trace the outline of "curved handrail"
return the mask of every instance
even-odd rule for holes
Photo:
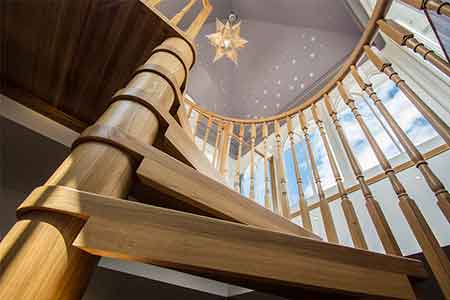
[[[385,12],[391,1],[389,0],[378,0],[364,32],[353,51],[343,64],[339,72],[317,93],[310,98],[299,105],[285,112],[273,116],[257,119],[243,119],[223,116],[205,109],[199,105],[186,98],[188,104],[193,106],[196,111],[206,116],[223,121],[250,124],[255,124],[273,121],[283,119],[289,116],[291,116],[305,109],[322,98],[324,94],[328,93],[335,87],[336,83],[343,80],[350,71],[350,67],[355,64],[364,52],[364,46],[370,42],[378,29],[377,22],[380,19],[384,18]]]

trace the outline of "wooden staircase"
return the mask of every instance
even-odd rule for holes
[[[7,18],[0,29],[6,43],[1,57],[7,57],[6,64],[2,66],[2,93],[62,124],[83,133],[73,146],[73,152],[45,185],[36,189],[17,210],[18,222],[0,245],[0,299],[75,299],[81,295],[85,285],[81,277],[88,277],[98,255],[159,265],[297,299],[416,299],[409,279],[416,280],[428,276],[421,261],[398,256],[386,255],[325,242],[309,231],[243,197],[222,184],[223,178],[194,144],[182,126],[187,124],[179,112],[182,102],[181,98],[188,72],[195,60],[193,41],[153,8],[138,1],[98,0],[62,1],[7,1]],[[35,250],[45,245],[46,240],[55,240],[55,247],[47,252]],[[200,13],[193,25],[200,26],[207,19]],[[40,230],[22,234],[22,229],[34,226]],[[132,195],[143,203],[125,200]],[[37,280],[24,289],[29,277]],[[208,1],[204,1],[205,11],[210,11]],[[134,195],[130,192],[133,185],[139,192]]]

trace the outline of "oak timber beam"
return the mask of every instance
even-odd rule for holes
[[[420,261],[399,257],[389,256],[322,242],[317,240],[269,231],[253,227],[185,213],[56,186],[45,186],[36,189],[17,210],[19,216],[35,211],[56,212],[78,218],[86,222],[81,231],[73,242],[74,246],[92,254],[147,263],[213,277],[217,276],[226,281],[240,282],[244,286],[273,286],[279,293],[284,289],[296,289],[302,295],[301,291],[312,289],[320,295],[324,293],[334,293],[327,299],[346,299],[352,295],[385,297],[382,299],[416,299],[407,276],[422,278],[426,273]]]

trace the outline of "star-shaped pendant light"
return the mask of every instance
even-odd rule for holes
[[[232,61],[237,65],[238,59],[238,49],[242,48],[246,45],[248,41],[244,39],[240,36],[240,28],[241,22],[235,23],[237,18],[235,14],[231,14],[224,25],[219,19],[216,19],[216,32],[212,34],[205,36],[209,39],[210,44],[216,48],[215,56],[213,62],[215,62],[224,56],[228,57]]]

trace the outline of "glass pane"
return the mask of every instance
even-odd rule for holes
[[[376,91],[389,111],[402,129],[406,132],[415,145],[419,145],[438,135],[436,132],[429,123],[421,114],[409,100],[392,81],[388,80],[377,88]]]
[[[334,176],[332,172],[330,163],[318,129],[316,128],[312,128],[311,133],[311,142],[316,162],[317,167],[320,177],[322,185],[324,190],[331,187],[335,185],[335,181]]]
[[[342,126],[347,137],[349,143],[363,170],[366,170],[375,166],[379,164],[374,153],[367,141],[364,134],[354,118],[353,114],[347,106],[346,109],[339,113],[339,117]]]
[[[360,99],[356,99],[358,108],[363,118],[371,133],[384,153],[388,157],[386,158],[391,158],[401,153],[400,152],[386,131],[382,126],[375,116],[373,112],[365,100],[361,98]]]

